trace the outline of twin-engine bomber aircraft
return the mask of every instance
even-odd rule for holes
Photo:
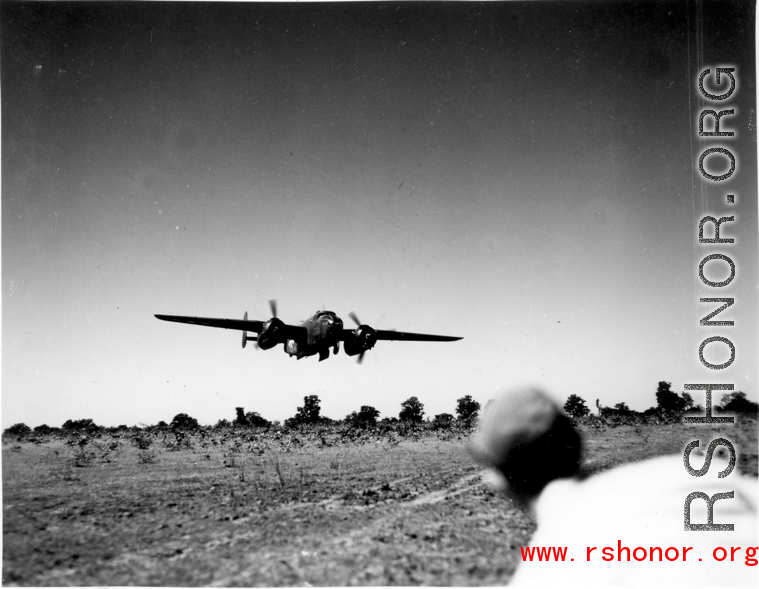
[[[332,311],[318,311],[311,317],[294,325],[289,325],[278,319],[276,301],[271,300],[270,305],[273,317],[269,321],[248,320],[246,311],[242,320],[206,318],[166,315],[155,315],[158,319],[175,322],[238,330],[242,330],[242,348],[249,341],[256,341],[256,347],[267,350],[283,343],[286,353],[299,359],[318,354],[320,361],[328,359],[330,347],[336,355],[343,341],[345,353],[350,356],[358,355],[358,363],[362,362],[365,352],[373,348],[377,340],[422,341],[456,341],[463,338],[459,337],[420,334],[387,330],[377,330],[361,322],[354,313],[348,314],[358,327],[352,330],[344,328],[342,320]],[[249,331],[258,333],[257,337],[248,336]]]

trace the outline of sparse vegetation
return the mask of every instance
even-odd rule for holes
[[[158,455],[156,451],[151,449],[140,449],[137,454],[137,459],[140,464],[155,464],[158,460]]]
[[[94,451],[86,446],[86,443],[79,443],[72,456],[73,465],[77,467],[87,467],[91,466],[96,456]]]
[[[400,416],[380,418],[379,410],[365,404],[338,423],[321,415],[319,398],[312,394],[284,426],[238,407],[234,420],[224,419],[206,428],[184,413],[154,426],[100,428],[90,420],[67,421],[64,428],[18,424],[7,430],[4,454],[4,500],[15,508],[5,511],[6,580],[19,585],[60,584],[187,585],[184,559],[162,559],[160,568],[150,560],[170,546],[194,551],[192,579],[199,584],[268,585],[377,583],[384,584],[506,584],[516,563],[510,555],[500,568],[491,565],[513,552],[508,546],[527,544],[533,525],[524,513],[499,500],[479,483],[478,468],[467,452],[467,441],[480,407],[469,395],[457,399],[456,414],[441,413],[425,421],[423,404],[414,396],[403,403]],[[689,436],[709,436],[708,428],[683,425],[684,411],[696,411],[691,399],[675,393],[662,380],[656,405],[643,413],[632,410],[624,401],[605,408],[597,401],[598,414],[591,415],[583,398],[573,394],[564,406],[588,442],[587,467],[593,473],[631,460],[680,451]],[[739,452],[737,469],[757,475],[756,406],[740,391],[724,396],[714,410],[742,414],[730,434]],[[319,561],[296,560],[298,577],[270,565],[313,550],[313,546],[325,547]],[[467,551],[469,560],[488,557],[482,568],[474,570],[449,557],[448,545]],[[429,538],[447,564],[444,574],[419,547],[419,538]],[[117,564],[121,554],[143,554],[148,576]],[[216,578],[216,570],[233,570],[242,549],[254,563],[236,576]],[[224,552],[199,550],[207,537],[230,538]],[[377,571],[344,577],[339,553],[352,561],[351,570]],[[343,539],[362,526],[372,532],[351,545]],[[27,522],[39,520],[39,505],[48,505],[42,527],[31,530]],[[31,536],[46,556],[38,559],[27,541]],[[480,526],[470,513],[487,514],[488,526]],[[678,405],[679,411],[662,409],[660,402]],[[78,535],[74,544],[67,535],[74,528]],[[411,561],[415,574],[402,575]],[[50,494],[56,494],[61,500],[42,502]],[[251,522],[243,528],[234,526],[244,518]]]
[[[9,585],[267,586],[375,584],[388,585],[506,585],[519,554],[513,547],[527,544],[534,525],[524,512],[495,496],[480,482],[479,469],[467,452],[467,423],[443,412],[430,421],[379,420],[374,426],[356,427],[350,422],[263,428],[238,427],[173,430],[148,427],[84,434],[64,431],[48,434],[44,444],[34,444],[29,437],[8,439],[4,451],[4,577]],[[594,473],[625,462],[666,453],[682,453],[683,443],[695,436],[726,435],[737,445],[739,471],[756,474],[756,416],[740,416],[735,426],[690,426],[665,420],[662,414],[588,415],[574,420],[589,442],[586,463]],[[191,552],[193,559],[173,558]]]

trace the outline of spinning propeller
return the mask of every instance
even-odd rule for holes
[[[245,348],[247,341],[256,341],[255,348],[257,349],[261,349],[258,343],[258,338],[251,336],[247,336],[247,331],[243,331],[242,340],[242,347]],[[277,319],[277,303],[275,299],[271,299],[269,302],[270,308],[272,315],[272,319]],[[248,315],[247,311],[246,311],[243,318],[244,321],[247,321]]]
[[[373,346],[376,339],[376,331],[371,327],[362,323],[354,312],[350,312],[349,317],[357,324],[358,328],[354,332],[357,338],[362,339],[366,342],[373,340],[370,345],[361,351],[358,355],[357,360],[358,364],[361,364],[363,360],[365,352]]]

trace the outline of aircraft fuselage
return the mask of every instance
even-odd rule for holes
[[[297,341],[293,339],[287,339],[284,345],[285,350],[290,356],[294,356],[298,359],[318,354],[321,360],[327,359],[331,347],[335,355],[339,350],[339,344],[342,334],[343,322],[336,314],[330,311],[319,311],[305,321],[300,321],[297,325],[306,328],[307,336],[306,341]]]

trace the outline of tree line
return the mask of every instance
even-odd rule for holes
[[[660,415],[676,415],[684,413],[704,413],[705,409],[700,405],[695,405],[692,397],[688,392],[677,393],[671,390],[671,383],[666,381],[659,381],[655,396],[657,405],[642,412],[632,411],[625,402],[618,403],[613,407],[604,407],[596,399],[596,408],[599,416],[606,417],[639,415],[643,416]],[[723,396],[719,404],[714,408],[716,412],[739,414],[757,414],[759,410],[759,404],[749,400],[744,392],[737,391]],[[589,415],[591,411],[585,400],[576,394],[571,394],[564,404],[564,411],[572,417],[579,418]]]
[[[454,415],[445,412],[426,419],[424,405],[415,395],[401,403],[401,409],[397,417],[387,417],[380,419],[380,412],[372,406],[364,405],[341,420],[335,420],[321,415],[321,401],[317,395],[307,395],[302,406],[297,407],[295,415],[285,420],[283,424],[272,422],[255,412],[245,412],[243,407],[237,407],[234,420],[220,419],[214,427],[281,427],[291,428],[319,424],[326,425],[343,424],[357,428],[368,428],[381,424],[403,423],[410,424],[429,422],[434,429],[448,428],[457,423],[470,427],[475,424],[482,406],[468,394],[458,399]],[[695,404],[691,394],[684,392],[679,394],[671,390],[671,382],[659,381],[655,396],[657,405],[642,412],[632,411],[625,402],[618,403],[613,407],[602,406],[596,399],[597,416],[604,417],[665,416],[670,420],[685,412],[704,413],[704,408]],[[33,429],[23,423],[15,424],[5,430],[4,434],[21,435],[31,433],[42,434],[58,432],[93,432],[103,429],[90,419],[69,420],[59,429],[44,424]],[[720,403],[714,407],[715,412],[738,414],[758,414],[759,405],[749,400],[744,392],[737,391],[723,396]],[[201,427],[197,419],[181,412],[168,423],[161,421],[153,427],[158,429],[187,430],[197,429]],[[588,416],[592,412],[582,397],[572,393],[565,401],[564,410],[570,417],[581,418]],[[130,429],[124,424],[111,430],[125,430]]]
[[[321,401],[317,395],[309,395],[304,398],[303,405],[298,407],[294,416],[285,420],[283,425],[287,428],[318,424],[329,425],[343,423],[353,427],[362,428],[373,427],[380,423],[421,423],[425,421],[424,404],[414,395],[402,403],[398,417],[387,417],[380,420],[380,412],[372,406],[364,405],[360,409],[349,414],[342,420],[335,420],[321,415]],[[456,421],[468,426],[475,424],[481,407],[469,394],[457,400],[456,416],[446,413],[435,415],[431,421],[433,427],[448,427]],[[265,427],[280,426],[279,422],[271,422],[255,412],[245,412],[243,407],[237,407],[234,420],[221,419],[215,424],[215,428],[234,427]],[[185,413],[181,413],[174,416],[171,422],[159,421],[154,427],[158,429],[187,430],[197,429],[201,427],[197,419]],[[93,432],[103,428],[94,423],[92,419],[69,420],[59,429],[65,432]],[[33,429],[22,422],[5,429],[4,434],[23,435],[33,432],[39,434],[53,433],[60,430],[44,424]],[[129,429],[125,424],[111,430]]]

